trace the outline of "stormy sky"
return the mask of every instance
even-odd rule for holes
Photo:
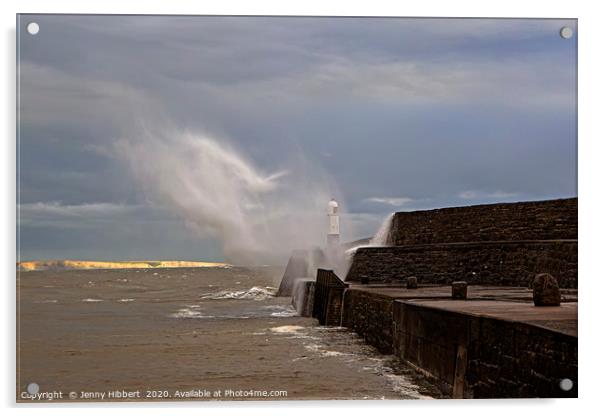
[[[115,143],[159,125],[165,130],[197,132],[223,140],[259,171],[296,173],[285,166],[291,159],[304,160],[317,171],[335,187],[345,212],[340,224],[346,240],[370,236],[389,212],[474,204],[577,196],[576,126],[576,21],[566,20],[217,17],[101,16],[22,15],[18,29],[20,85],[18,155],[20,259],[199,259],[220,261],[225,257],[219,235],[201,230],[142,186],[118,152],[127,152]],[[178,141],[172,137],[161,152],[149,153],[135,161],[150,173]],[[561,26],[573,27],[575,36],[567,40],[558,35]],[[27,22],[38,22],[41,30],[36,36],[26,33]]]

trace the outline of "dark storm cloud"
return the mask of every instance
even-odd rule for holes
[[[178,223],[165,212],[142,209],[148,202],[114,154],[114,139],[133,134],[147,122],[171,124],[186,129],[201,129],[230,139],[242,152],[267,171],[278,170],[286,154],[300,152],[329,172],[342,190],[358,238],[372,232],[387,212],[474,203],[576,196],[576,39],[562,40],[557,33],[564,24],[575,26],[575,21],[535,20],[257,18],[223,17],[25,16],[21,17],[20,52],[21,99],[20,178],[22,231],[21,240],[22,256],[29,258],[53,253],[54,257],[82,256],[81,246],[103,258],[191,256],[191,241],[196,241],[199,256],[209,253],[219,259],[218,244],[202,241],[183,225],[167,227],[164,221]],[[52,211],[31,212],[36,203],[51,207],[104,207],[112,213],[99,225],[85,209],[63,228],[52,226]],[[149,255],[124,251],[134,237],[124,230],[147,219],[145,226],[136,228],[137,240]],[[169,243],[154,248],[148,243],[158,230],[169,230]],[[38,36],[27,35],[24,24],[35,19],[42,27]],[[110,207],[133,207],[138,222],[132,221],[132,211],[110,211]]]

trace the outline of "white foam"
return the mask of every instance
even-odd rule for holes
[[[173,318],[182,318],[186,319],[193,318],[214,318],[214,316],[208,315],[203,315],[201,312],[187,308],[181,308],[183,309],[179,309],[176,313],[169,315]]]
[[[231,299],[236,299],[251,300],[262,301],[275,295],[275,289],[271,288],[254,286],[250,289],[246,290],[241,290],[237,291],[231,290],[224,290],[216,292],[203,294],[199,297],[202,299],[214,300]]]
[[[420,394],[417,390],[417,386],[412,383],[407,377],[401,375],[397,375],[392,373],[385,373],[383,374],[394,391],[405,396],[408,396],[415,399],[434,399],[431,397]],[[389,370],[385,367],[385,371],[391,371]]]
[[[178,318],[191,319],[189,318],[198,319],[249,319],[249,316],[241,315],[204,315],[202,311],[196,310],[201,306],[195,305],[190,305],[192,306],[180,309],[175,313],[169,315],[170,317],[174,318]]]
[[[330,351],[326,350],[321,352],[321,355],[325,357],[345,356],[349,356],[354,354],[347,353],[343,353],[338,351]]]
[[[119,302],[132,302],[136,299],[128,298],[122,298],[124,299],[120,299]]]
[[[274,312],[270,314],[270,316],[275,317],[292,317],[297,316],[297,315],[296,311],[292,310],[294,311],[286,311]]]
[[[304,344],[304,348],[323,357],[331,357],[350,356],[354,356],[354,354],[341,352],[340,351],[326,350],[323,345],[314,343]]]
[[[270,313],[270,316],[275,317],[293,317],[298,316],[297,311],[290,305],[270,305],[263,308],[264,309],[274,311]]]
[[[277,333],[297,334],[300,331],[304,329],[305,328],[301,326],[291,325],[286,325],[284,326],[274,327],[270,328],[270,331]]]
[[[103,302],[103,300],[101,299],[89,298],[87,298],[85,299],[80,300],[83,302]]]

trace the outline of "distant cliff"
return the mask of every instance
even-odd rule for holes
[[[190,267],[229,267],[230,265],[226,263],[200,262],[196,261],[125,261],[94,261],[72,260],[40,260],[34,261],[17,262],[17,269],[21,271],[48,270],[88,269],[114,269],[167,268]]]

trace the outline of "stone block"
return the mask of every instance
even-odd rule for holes
[[[452,282],[451,286],[452,290],[452,299],[466,299],[467,297],[467,282],[463,281],[454,281],[456,282]]]
[[[533,290],[533,299],[535,306],[559,306],[561,298],[559,286],[557,280],[551,275],[546,273],[542,273],[535,276],[532,284]]]
[[[406,285],[407,289],[416,289],[418,288],[418,284],[417,277],[413,276],[411,276],[407,278]]]

